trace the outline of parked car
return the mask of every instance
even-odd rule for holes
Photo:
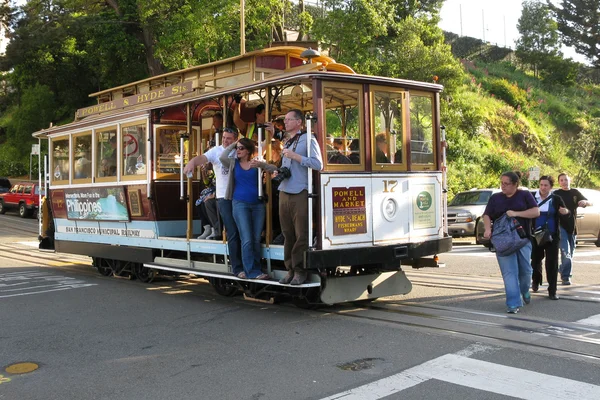
[[[0,177],[0,194],[9,192],[10,188],[11,188],[11,184],[8,178],[2,177]]]
[[[478,237],[477,233],[483,225],[482,216],[489,199],[493,193],[499,192],[501,190],[496,188],[494,189],[472,189],[468,191],[458,193],[448,205],[448,230],[450,235],[454,237],[467,237],[476,236],[476,243],[481,243],[480,238],[482,239],[483,229]]]
[[[576,188],[594,205],[583,208],[578,208],[577,213],[577,229],[578,233],[577,238],[577,243],[584,242],[593,243],[600,248],[600,191],[592,189],[582,188]],[[476,244],[482,244],[489,247],[489,240],[483,239],[484,227],[483,219],[479,218],[478,222],[475,229]],[[485,211],[485,204],[481,212]],[[531,194],[535,194],[534,190]],[[447,214],[450,216],[450,212]]]
[[[600,191],[591,189],[581,188],[577,189],[594,205],[583,208],[577,208],[577,242],[591,242],[596,244],[596,246],[600,247]]]
[[[4,214],[8,209],[17,209],[21,218],[32,216],[35,212],[36,214],[39,207],[39,186],[37,183],[27,182],[20,182],[10,188],[9,192],[0,194],[0,214]]]

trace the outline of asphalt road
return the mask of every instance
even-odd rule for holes
[[[503,288],[495,258],[481,246],[456,245],[454,252],[440,256],[446,268],[406,271],[415,286],[409,295],[379,300],[366,307],[343,305],[308,312],[288,304],[270,305],[217,296],[204,279],[159,279],[150,284],[98,275],[86,257],[41,253],[34,248],[36,221],[5,214],[0,221],[0,399],[343,399],[506,399],[511,398],[600,399],[600,282],[598,248],[587,246],[577,248],[573,286],[559,288],[560,301],[551,301],[541,292],[516,316],[505,314]],[[33,365],[39,367],[31,372],[16,371]]]

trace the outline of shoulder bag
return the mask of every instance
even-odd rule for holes
[[[533,235],[538,246],[543,246],[553,240],[552,234],[550,232],[548,228],[548,221],[544,225],[536,229],[533,233]],[[554,195],[550,195],[544,200],[537,206],[540,207],[545,203],[551,199]]]

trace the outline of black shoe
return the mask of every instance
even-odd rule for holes
[[[284,243],[284,238],[283,234],[279,234],[272,242],[272,244],[277,245],[283,245]]]
[[[532,290],[532,292],[537,293],[539,289],[539,284],[535,283],[533,283],[531,288]]]
[[[288,271],[286,276],[279,280],[279,283],[284,284],[290,284],[294,278],[294,274],[295,275],[293,271]]]
[[[560,297],[558,295],[554,294],[549,294],[549,299],[554,300],[558,300]]]

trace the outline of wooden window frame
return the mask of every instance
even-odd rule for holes
[[[50,138],[50,150],[51,148],[50,166],[49,170],[50,174],[50,181],[52,185],[69,185],[71,181],[72,177],[72,173],[71,150],[72,145],[71,142],[71,136],[68,134]],[[69,159],[68,163],[69,169],[68,179],[64,180],[56,180],[54,177],[55,162],[54,149],[54,143],[57,141],[63,141],[67,139],[68,145],[67,153]]]
[[[120,124],[119,129],[118,137],[122,138],[121,139],[119,148],[120,148],[121,157],[119,161],[120,169],[119,176],[121,181],[138,181],[147,180],[149,164],[148,159],[148,134],[149,128],[147,119],[143,119]],[[146,172],[142,174],[128,175],[124,175],[124,162],[122,145],[123,129],[133,126],[137,126],[139,125],[143,125],[145,129],[145,136],[143,139],[145,146],[143,157],[144,157],[144,162],[146,166]]]
[[[95,153],[93,157],[95,163],[94,166],[94,182],[98,183],[105,182],[117,182],[120,172],[120,164],[121,152],[122,154],[121,148],[118,144],[121,143],[120,137],[120,133],[119,124],[117,124],[95,129],[93,132],[94,148]],[[117,151],[117,164],[116,166],[117,170],[114,176],[104,177],[98,177],[98,153],[97,155],[98,146],[97,135],[106,132],[116,130],[117,144],[116,149]]]
[[[94,136],[92,130],[87,131],[75,133],[71,135],[72,139],[73,155],[71,158],[72,160],[71,165],[71,169],[73,172],[73,176],[71,180],[73,184],[77,184],[92,183],[95,171],[95,158],[93,153],[95,149],[94,142]],[[77,179],[74,174],[75,170],[75,164],[77,160],[75,156],[77,151],[76,146],[77,138],[84,136],[90,136],[90,151],[91,159],[89,160],[92,164],[91,169],[91,176],[88,178],[83,178]]]
[[[323,146],[323,172],[365,172],[366,165],[365,160],[366,154],[364,124],[364,93],[362,84],[343,83],[330,81],[322,81],[321,86],[321,96],[323,107],[323,120],[321,126],[323,133],[317,132],[322,136]],[[326,88],[347,89],[354,89],[358,90],[358,96],[357,100],[359,120],[358,125],[359,129],[358,134],[360,154],[359,152],[360,163],[356,164],[342,164],[328,163],[327,150],[327,126],[326,115],[327,111],[326,102]]]
[[[369,90],[369,100],[371,104],[370,115],[371,126],[370,127],[371,153],[371,167],[373,172],[406,171],[408,170],[407,154],[407,130],[408,122],[407,120],[408,98],[407,94],[408,90],[398,87],[375,85],[370,85]],[[376,136],[379,132],[375,129],[375,121],[376,117],[375,112],[375,92],[381,92],[398,93],[402,95],[402,99],[401,103],[402,107],[402,163],[376,163],[376,153],[377,147],[376,140]]]
[[[412,154],[411,152],[410,169],[413,171],[438,171],[438,141],[439,139],[436,130],[437,119],[436,118],[436,101],[435,94],[431,92],[420,91],[416,90],[410,90],[407,97],[407,109],[408,113],[407,118],[407,122],[408,128],[406,132],[407,137],[406,140],[411,141],[411,122],[410,118],[411,114],[410,104],[411,97],[428,97],[431,101],[432,129],[432,154],[433,164],[415,163],[412,162]]]

